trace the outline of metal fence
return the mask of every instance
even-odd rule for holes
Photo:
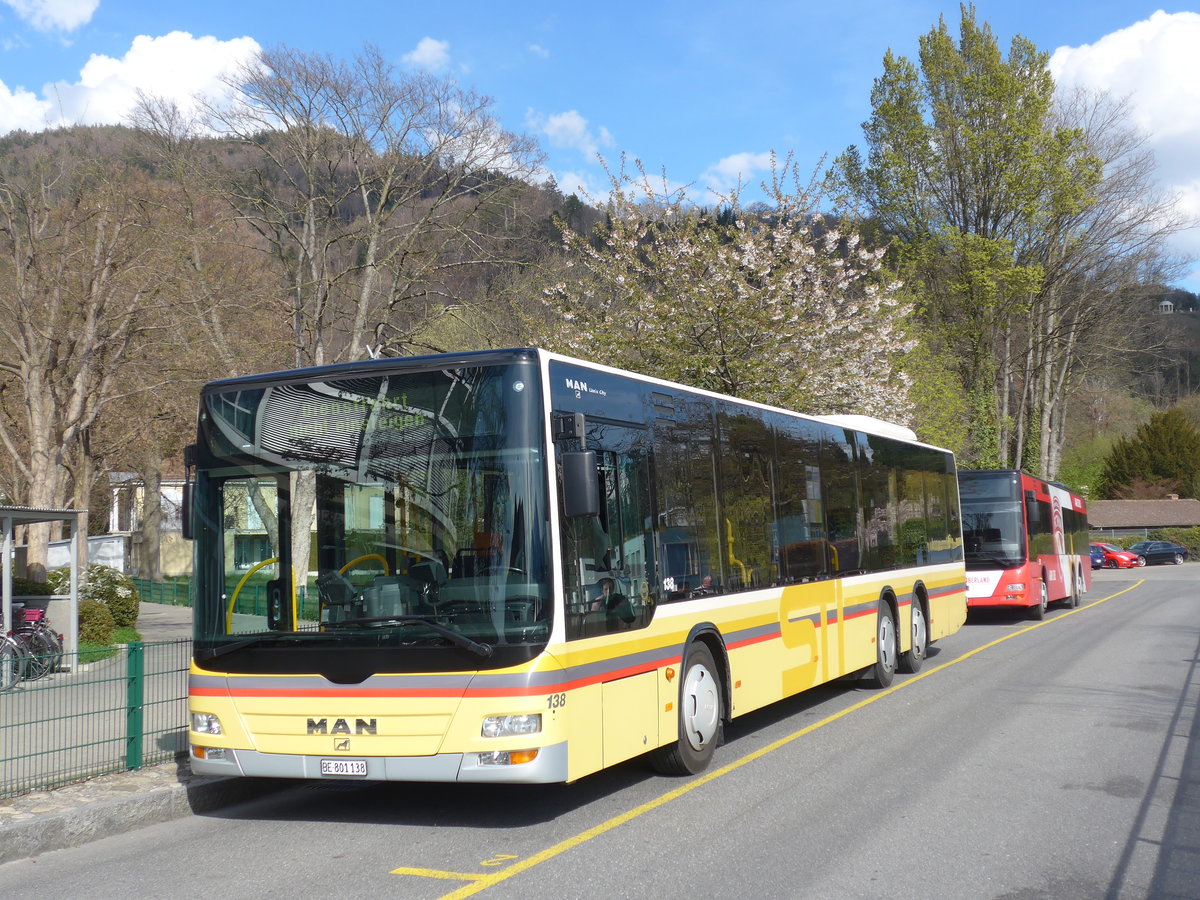
[[[141,601],[176,606],[187,607],[191,606],[190,593],[190,578],[165,580],[161,583],[142,579],[131,579],[138,590]]]
[[[172,759],[186,752],[187,676],[191,651],[190,639],[118,646],[111,655],[97,660],[95,652],[65,657],[57,670],[34,680],[22,680],[0,695],[0,797],[6,797]]]
[[[190,578],[175,578],[161,582],[138,579],[132,579],[142,601],[184,607],[191,607],[190,588]],[[266,616],[269,604],[266,580],[241,584],[231,577],[227,589],[228,595],[235,598],[234,613],[261,616]],[[296,592],[300,618],[314,619],[319,616],[318,600],[315,591],[308,592],[301,586]]]

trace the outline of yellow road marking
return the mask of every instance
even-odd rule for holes
[[[428,877],[458,879],[473,882],[443,896],[438,900],[457,900],[477,894],[673,801],[695,789],[726,775],[838,720],[925,678],[941,672],[1001,643],[1033,630],[1053,623],[1131,591],[1145,583],[1143,579],[1125,589],[1049,619],[1034,623],[976,648],[952,660],[912,676],[842,710],[758,749],[724,766],[701,775],[684,785],[496,872],[484,874],[459,874],[404,868],[393,870],[393,874],[421,874],[428,873]]]
[[[401,875],[407,875],[446,880],[476,881],[489,876],[485,873],[459,873],[425,868],[409,867],[401,867],[391,871],[390,874]]]

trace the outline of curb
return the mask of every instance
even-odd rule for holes
[[[99,839],[139,829],[144,827],[247,802],[291,786],[291,780],[213,777],[193,779],[134,793],[129,796],[100,801],[43,815],[24,821],[7,823],[0,827],[0,864],[37,856],[50,851],[78,847]]]

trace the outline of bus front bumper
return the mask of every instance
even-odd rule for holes
[[[251,750],[224,748],[220,758],[200,758],[193,746],[190,760],[193,773],[203,775],[263,777],[343,781],[459,782],[508,783],[554,783],[567,781],[567,746],[566,742],[539,749],[535,760],[519,764],[501,765],[480,763],[480,753],[445,753],[421,757],[371,757],[348,759],[290,754],[263,753]],[[365,774],[322,774],[322,761],[345,763],[365,763]]]

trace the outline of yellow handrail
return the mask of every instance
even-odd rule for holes
[[[344,574],[355,565],[361,562],[372,559],[379,561],[382,565],[385,576],[390,574],[387,561],[382,555],[376,554],[367,554],[354,559],[347,563],[338,570],[339,574]]]
[[[226,633],[232,633],[232,618],[237,598],[241,590],[252,575],[263,567],[279,562],[279,557],[274,557],[260,562],[247,571],[235,588],[230,598],[226,621]],[[294,576],[291,585],[292,589],[291,593],[293,622],[294,627],[298,620],[297,597]]]

